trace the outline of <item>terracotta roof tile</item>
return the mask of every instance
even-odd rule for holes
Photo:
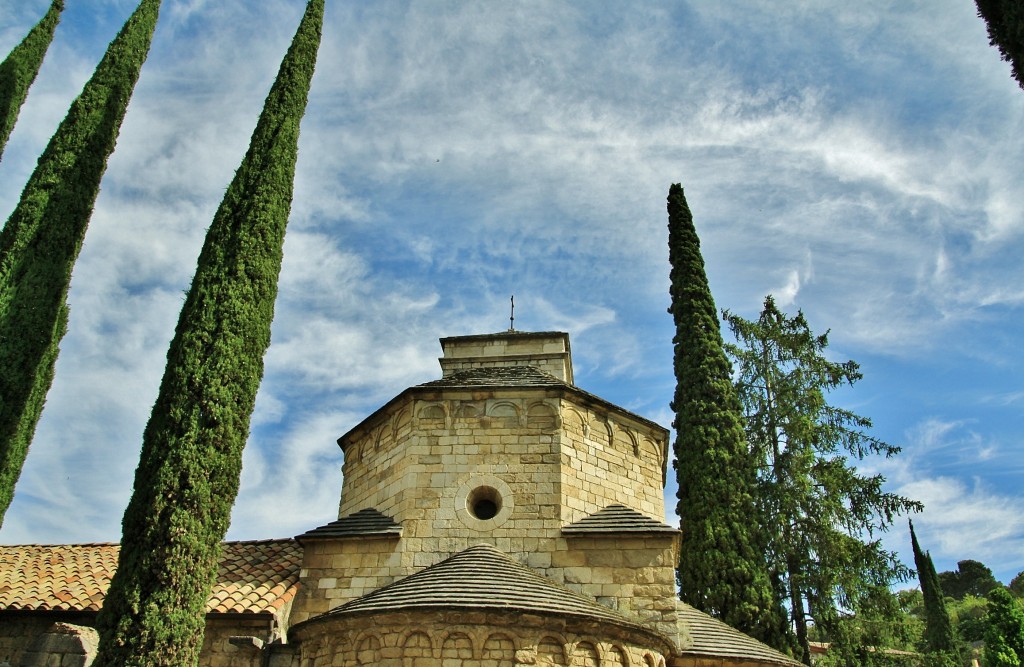
[[[39,611],[98,611],[117,565],[119,544],[79,544],[75,545],[0,545],[0,610]],[[297,594],[302,554],[301,547],[294,540],[262,540],[224,543],[215,585],[207,604],[207,613],[231,613],[252,614],[277,611]]]

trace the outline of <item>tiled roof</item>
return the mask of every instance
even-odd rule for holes
[[[402,536],[402,527],[394,519],[383,514],[374,508],[366,508],[355,513],[311,530],[296,537],[295,540],[322,539],[359,536],[363,537],[382,536]]]
[[[0,545],[0,610],[35,611],[99,611],[117,565],[119,544],[79,544],[75,545]],[[224,543],[215,585],[207,604],[206,613],[228,613],[251,614],[276,612],[296,596],[298,587],[302,548],[291,539]]]
[[[633,533],[678,533],[677,529],[655,520],[631,508],[618,504],[608,506],[597,512],[562,528],[562,533],[569,535],[580,535],[628,532]]]
[[[436,564],[332,610],[327,615],[343,615],[417,609],[459,608],[463,609],[512,610],[589,618],[639,628],[636,623],[591,599],[562,586],[519,563],[490,545],[481,544],[462,551]]]
[[[678,606],[680,614],[687,624],[693,644],[682,652],[685,655],[703,656],[719,658],[728,658],[763,663],[799,666],[801,663],[742,633],[728,625],[684,603],[679,602]]]
[[[444,378],[421,384],[416,387],[458,388],[463,387],[513,387],[524,386],[528,387],[545,386],[571,386],[552,375],[532,366],[493,366],[467,369],[456,371]]]

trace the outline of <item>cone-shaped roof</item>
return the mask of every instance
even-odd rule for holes
[[[632,627],[642,627],[638,623],[600,604],[596,601],[552,581],[509,557],[491,545],[482,544],[471,547],[419,572],[404,578],[328,612],[327,616],[369,613],[416,609],[457,608],[480,610],[512,610],[589,618]]]

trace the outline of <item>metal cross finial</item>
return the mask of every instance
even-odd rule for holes
[[[510,326],[509,331],[514,331],[514,312],[515,308],[514,299],[514,294],[511,297],[511,305]]]

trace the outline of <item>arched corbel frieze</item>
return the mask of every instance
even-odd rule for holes
[[[560,426],[558,414],[554,407],[547,403],[542,401],[537,401],[528,406],[526,412],[526,417],[527,427],[548,432],[557,430]]]
[[[523,413],[522,409],[516,402],[505,400],[501,400],[490,403],[487,408],[487,416],[494,420],[500,420],[501,425],[506,428],[519,428],[523,426]]]
[[[564,667],[567,665],[568,645],[564,638],[546,634],[539,639],[536,645],[537,659],[537,663],[538,667],[553,667],[551,666]]]
[[[393,416],[391,420],[391,443],[394,444],[398,442],[402,429],[412,421],[412,412],[410,407],[404,407]]]
[[[463,631],[460,630],[449,633],[445,638],[441,646],[441,660],[472,660],[474,656],[473,644],[469,635]]]

